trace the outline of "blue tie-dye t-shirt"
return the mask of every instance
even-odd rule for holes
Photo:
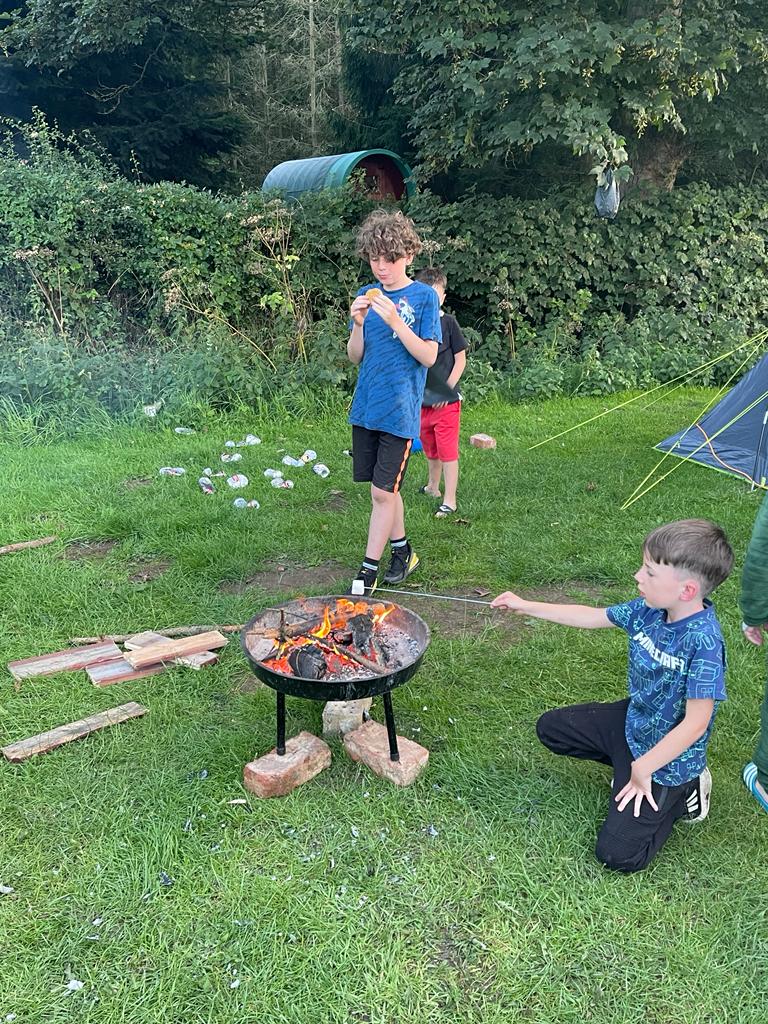
[[[409,353],[397,335],[376,312],[370,308],[363,323],[364,352],[349,417],[351,424],[405,438],[417,438],[420,431],[420,413],[427,369]],[[411,282],[405,288],[383,292],[397,306],[401,319],[422,339],[439,343],[441,339],[438,296],[433,288],[421,282]],[[361,295],[376,284],[363,287],[356,294]]]
[[[725,680],[726,659],[723,637],[713,606],[707,601],[703,610],[679,621],[668,623],[666,610],[650,608],[641,597],[629,602],[608,607],[607,614],[610,621],[626,631],[629,637],[628,680],[630,701],[625,724],[626,739],[634,759],[644,755],[681,722],[685,714],[687,699],[713,699],[716,703],[726,699]],[[706,733],[677,758],[654,773],[653,779],[664,786],[681,785],[695,779],[706,768],[706,747],[711,734],[715,715],[714,710]]]

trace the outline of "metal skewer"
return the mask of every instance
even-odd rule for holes
[[[377,587],[375,591],[369,596],[374,597],[376,593],[383,593],[396,594],[405,597],[409,597],[413,596],[420,597],[467,603],[472,603],[485,606],[491,606],[491,602],[489,601],[459,597],[415,591],[407,591]]]

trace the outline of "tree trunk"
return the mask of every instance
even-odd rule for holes
[[[636,152],[629,158],[635,174],[628,184],[628,191],[636,189],[643,191],[653,187],[667,192],[673,189],[678,174],[689,154],[689,147],[680,133],[669,131],[659,131],[649,128],[643,138],[639,140]]]

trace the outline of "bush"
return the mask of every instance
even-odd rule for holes
[[[347,309],[358,284],[370,275],[353,253],[354,230],[371,205],[352,189],[306,195],[290,206],[268,194],[219,195],[178,184],[134,185],[76,140],[64,139],[40,119],[6,138],[0,153],[0,340],[0,385],[16,403],[72,402],[87,389],[99,406],[118,413],[159,395],[192,394],[219,407],[297,388],[349,390],[357,376],[345,356]],[[417,195],[407,206],[426,243],[416,266],[440,262],[449,276],[449,301],[472,342],[464,388],[469,396],[483,397],[513,379],[513,393],[525,399],[562,393],[598,394],[671,380],[732,349],[764,323],[768,309],[765,281],[768,186],[719,190],[698,184],[624,206],[615,222],[597,220],[586,194],[532,202],[473,195],[448,205],[429,194]],[[697,383],[724,382],[740,363],[738,352],[696,376]],[[23,132],[26,158],[18,158],[19,132]]]

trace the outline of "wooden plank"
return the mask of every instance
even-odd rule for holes
[[[97,730],[147,714],[148,709],[134,702],[131,702],[88,717],[3,747],[0,751],[7,760],[16,763],[35,755],[49,751],[74,740],[84,737]]]
[[[43,675],[48,675],[63,671],[73,671],[101,662],[119,659],[122,653],[113,641],[104,641],[87,647],[74,648],[8,663],[8,669],[16,680]]]
[[[192,668],[196,670],[218,661],[218,654],[210,651],[203,652],[173,659],[173,664]],[[165,642],[172,638],[149,630],[148,630],[128,638],[125,643],[126,650],[135,650],[147,646],[151,643]]]
[[[217,631],[207,633],[176,640],[171,640],[150,644],[145,647],[125,652],[125,659],[135,668],[139,668],[162,661],[169,661],[175,658],[222,647],[228,643],[227,638]]]
[[[142,669],[134,669],[123,657],[119,659],[86,667],[86,671],[93,685],[101,687],[111,685],[118,682],[138,679],[156,674],[163,671],[166,666],[161,664],[149,666]]]
[[[3,555],[21,550],[38,547],[50,544],[58,540],[58,536],[55,535],[43,538],[0,546],[0,555]]]
[[[204,625],[193,625],[167,628],[160,634],[169,638],[187,636],[217,630],[223,633],[232,633],[239,632],[244,628],[242,624],[229,624],[220,626]],[[133,634],[110,634],[95,636],[70,638],[70,643],[78,645],[91,644],[107,640],[112,640],[118,643],[123,643],[130,639]]]

